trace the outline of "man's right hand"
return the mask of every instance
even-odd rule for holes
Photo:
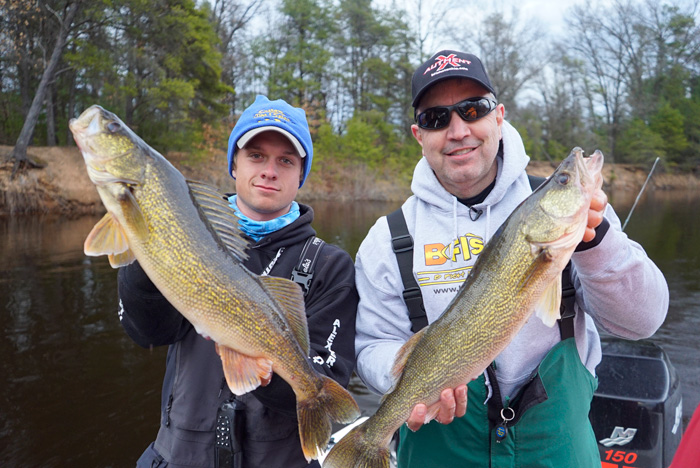
[[[415,432],[423,425],[427,423],[426,416],[430,414],[435,414],[434,419],[443,424],[448,424],[452,422],[456,416],[458,418],[466,415],[467,401],[467,388],[465,383],[453,389],[447,388],[442,391],[440,400],[434,403],[428,407],[424,404],[420,403],[415,406],[406,422],[409,429]]]

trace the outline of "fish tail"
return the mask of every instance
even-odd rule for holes
[[[388,447],[373,445],[366,440],[367,420],[364,423],[354,428],[337,443],[332,448],[326,457],[323,464],[323,468],[389,468],[390,464],[390,451]]]
[[[359,417],[360,412],[357,404],[353,398],[340,384],[325,376],[320,376],[323,382],[322,387],[318,394],[303,400],[298,400],[297,413],[302,449],[307,461],[318,458],[323,450],[325,450],[330,438],[332,427],[332,421],[346,424],[353,421]]]

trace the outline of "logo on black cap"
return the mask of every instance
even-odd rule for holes
[[[452,53],[447,56],[441,55],[435,58],[435,62],[430,66],[425,69],[424,75],[436,68],[438,72],[446,68],[448,65],[452,67],[459,67],[463,63],[467,65],[471,64],[470,60],[458,58],[456,54]]]

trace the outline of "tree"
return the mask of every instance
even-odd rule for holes
[[[540,75],[537,81],[539,85],[542,104],[530,102],[526,109],[521,106],[518,110],[518,121],[525,115],[529,116],[526,122],[527,131],[533,139],[536,135],[535,131],[540,131],[538,144],[533,142],[533,152],[528,154],[537,157],[543,156],[550,161],[561,161],[576,145],[591,151],[598,147],[587,125],[586,113],[582,105],[586,100],[579,86],[580,81],[571,78],[582,75],[584,65],[579,61],[569,60],[564,51],[558,50],[558,60],[552,60],[548,73]]]
[[[684,120],[683,116],[679,110],[673,107],[666,101],[651,118],[649,126],[650,130],[660,135],[663,140],[663,146],[667,161],[678,163],[681,162],[680,158],[684,151],[688,146],[688,141],[684,134]]]
[[[87,31],[79,37],[79,47],[74,56],[74,66],[80,70],[80,88],[82,104],[86,106],[98,102],[115,112],[146,141],[163,151],[191,146],[202,138],[203,125],[215,122],[227,112],[221,98],[224,94],[232,90],[221,82],[221,55],[218,50],[218,40],[206,8],[198,8],[193,0],[114,0],[106,16],[110,18],[108,26]]]
[[[675,123],[687,128],[682,114],[673,113],[667,106],[680,110],[687,105],[691,77],[697,74],[698,57],[700,57],[700,31],[695,21],[698,4],[696,0],[687,11],[678,6],[647,0],[641,2],[615,1],[610,7],[593,6],[589,3],[574,7],[569,15],[573,36],[561,44],[567,48],[569,55],[585,64],[582,85],[586,92],[591,119],[600,116],[603,124],[600,129],[607,136],[610,160],[615,160],[618,156],[639,158],[629,151],[629,134],[641,134],[641,122],[648,126],[651,134],[669,139],[664,149],[667,158],[676,159],[679,155],[671,155],[668,151],[685,151],[688,145],[681,142],[687,140],[669,127]],[[627,133],[623,141],[618,141],[623,132]],[[652,116],[656,116],[656,121],[652,123]]]
[[[519,21],[519,13],[517,9],[513,9],[509,20],[503,12],[498,11],[488,15],[485,20],[479,23],[475,31],[471,28],[463,28],[455,29],[454,38],[467,45],[483,62],[499,99],[509,112],[516,112],[517,106],[516,98],[526,85],[538,77],[549,60],[545,43],[546,34],[543,33],[544,28],[533,20],[528,20],[522,25]]]
[[[639,66],[636,59],[639,55],[639,45],[632,40],[632,26],[629,19],[635,16],[635,11],[629,3],[625,4],[617,3],[614,10],[595,8],[588,3],[573,7],[569,18],[571,34],[561,46],[568,48],[573,57],[583,61],[585,74],[582,78],[591,116],[596,116],[599,109],[603,110],[604,131],[608,138],[607,145],[610,149],[606,156],[610,162],[614,162],[616,144],[626,110],[626,83],[629,70]]]
[[[437,52],[440,47],[436,48],[435,43],[440,43],[445,36],[449,37],[455,28],[459,29],[462,24],[454,24],[450,17],[450,13],[457,9],[464,9],[464,3],[457,0],[444,0],[439,2],[423,0],[402,1],[399,5],[393,0],[390,10],[398,13],[405,12],[407,19],[403,20],[407,25],[413,25],[411,28],[407,27],[406,31],[415,41],[413,45],[412,55],[417,63],[421,63]]]
[[[315,115],[319,109],[325,109],[328,78],[331,73],[328,66],[331,55],[328,45],[328,40],[335,26],[331,14],[330,4],[325,0],[282,0],[280,11],[281,17],[268,28],[268,35],[260,40],[254,51],[257,67],[263,74],[262,78],[267,87],[267,91],[272,98],[283,98],[295,105],[305,107],[308,114]]]
[[[665,161],[664,143],[663,138],[649,127],[642,119],[636,118],[625,123],[622,129],[619,140],[619,146],[621,149],[620,157],[632,163],[647,163],[652,162],[658,157]]]
[[[222,82],[232,89],[223,102],[228,106],[230,114],[234,112],[238,104],[238,89],[246,86],[245,75],[249,73],[248,66],[250,59],[250,51],[247,45],[251,39],[243,34],[247,26],[260,10],[264,0],[252,0],[245,2],[237,0],[214,0],[209,16],[219,40],[219,50],[222,56]]]
[[[12,178],[22,166],[28,166],[37,167],[37,164],[27,158],[27,150],[43,104],[48,85],[54,78],[55,71],[72,25],[80,6],[81,0],[67,0],[64,6],[62,16],[57,15],[59,22],[58,33],[52,53],[46,65],[40,82],[36,91],[23,126],[14,148],[8,159],[10,161],[14,159],[15,163],[12,172]]]
[[[349,103],[346,119],[359,112],[378,111],[392,124],[403,124],[405,103],[410,102],[408,83],[413,72],[411,64],[411,43],[406,33],[408,26],[400,13],[394,13],[373,8],[370,0],[343,0],[340,4],[338,15],[339,33],[335,41],[337,49],[336,69],[340,71],[340,87]]]

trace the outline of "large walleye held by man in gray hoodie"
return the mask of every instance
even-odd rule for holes
[[[440,318],[411,337],[399,351],[393,369],[396,382],[391,392],[386,395],[376,413],[364,423],[354,429],[332,448],[324,462],[324,468],[389,467],[389,443],[393,434],[407,419],[413,407],[420,402],[429,405],[439,400],[442,389],[452,388],[476,378],[507,346],[534,312],[551,327],[559,316],[561,293],[561,273],[584,234],[592,195],[602,186],[603,154],[597,151],[586,159],[581,148],[575,148],[548,180],[517,207],[487,244],[467,278]]]

